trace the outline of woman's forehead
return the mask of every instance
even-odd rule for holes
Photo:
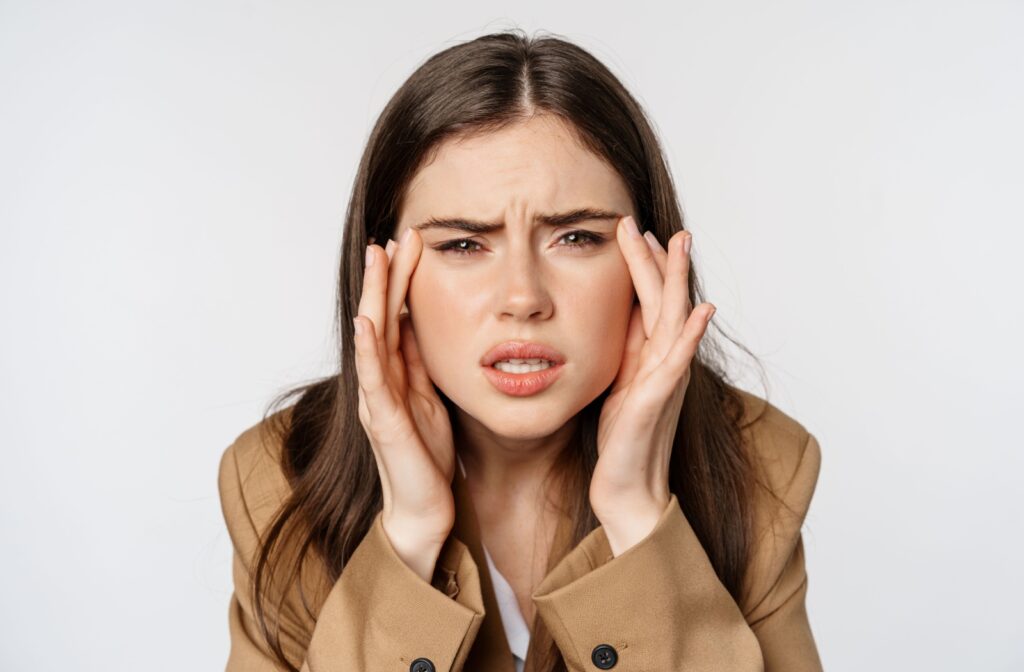
[[[486,221],[501,220],[511,214],[531,217],[535,213],[558,212],[584,207],[595,207],[613,210],[627,207],[631,200],[622,178],[600,157],[582,146],[560,123],[533,119],[487,134],[446,142],[412,180],[403,200],[402,226],[433,217],[463,216]]]

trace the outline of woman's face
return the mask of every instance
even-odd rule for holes
[[[621,362],[635,289],[615,235],[619,216],[635,215],[627,186],[613,168],[579,144],[557,117],[539,116],[486,135],[443,143],[434,160],[417,172],[403,200],[395,240],[409,227],[416,228],[424,246],[411,280],[406,303],[429,378],[461,409],[460,421],[476,423],[503,439],[537,439],[552,435],[613,382]],[[563,368],[552,385],[530,396],[511,396],[493,386],[480,362],[491,347],[510,340],[539,342],[553,347],[565,357]],[[459,219],[499,225],[494,231],[479,233],[447,227],[417,228],[429,220]],[[539,218],[585,209],[615,213],[618,217],[588,218],[570,223],[543,224]]]

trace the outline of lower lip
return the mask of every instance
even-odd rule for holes
[[[556,364],[540,371],[530,372],[520,374],[503,372],[491,366],[482,367],[486,376],[495,388],[506,395],[521,397],[529,396],[541,392],[552,384],[561,373],[565,364]]]

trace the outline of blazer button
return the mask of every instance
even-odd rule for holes
[[[592,662],[600,669],[610,669],[616,665],[618,656],[616,651],[611,645],[605,644],[600,644],[593,649],[592,654]]]
[[[410,668],[410,672],[435,672],[435,665],[427,658],[421,657],[412,661]]]

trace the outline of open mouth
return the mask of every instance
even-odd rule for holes
[[[512,359],[497,361],[492,366],[501,371],[507,373],[516,374],[531,373],[544,370],[558,364],[554,361],[537,358],[532,359]]]
[[[505,394],[511,396],[522,397],[534,395],[550,387],[560,375],[565,365],[547,360],[509,360],[495,362],[495,365],[482,367],[488,379],[496,389]]]

